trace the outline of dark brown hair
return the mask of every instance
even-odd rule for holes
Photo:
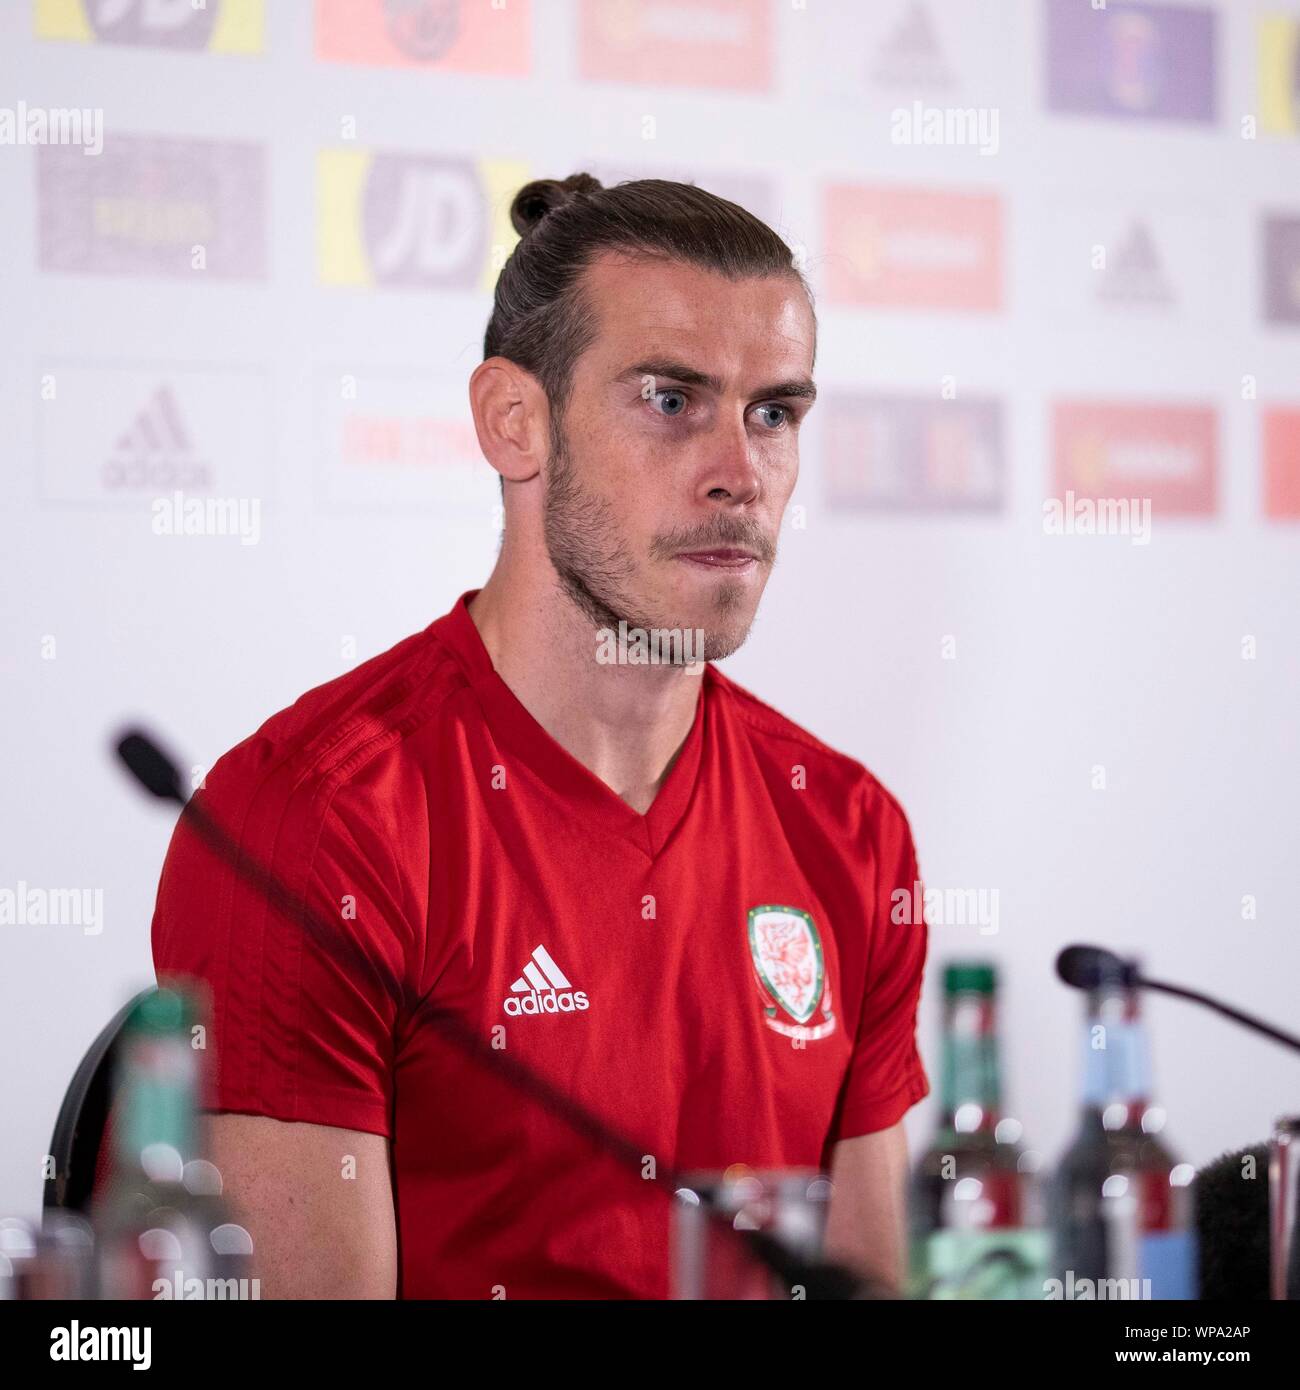
[[[599,252],[614,248],[640,257],[687,262],[734,279],[782,274],[799,282],[812,304],[812,293],[786,242],[766,224],[740,206],[691,184],[655,179],[634,180],[606,188],[589,174],[579,173],[562,180],[540,179],[520,188],[511,205],[511,221],[521,238],[503,267],[495,287],[493,311],[485,333],[483,357],[502,356],[525,368],[539,380],[551,406],[553,426],[563,415],[571,388],[574,363],[595,337],[598,323],[577,282],[584,269]]]

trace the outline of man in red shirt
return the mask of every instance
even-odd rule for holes
[[[164,867],[153,930],[157,973],[201,979],[212,1001],[213,1154],[255,1240],[268,1296],[663,1297],[670,1293],[670,1206],[657,1171],[819,1167],[833,1177],[826,1252],[896,1286],[901,1278],[905,1111],[929,1091],[914,1035],[927,932],[890,909],[919,879],[912,838],[900,805],[858,762],[832,751],[709,665],[743,643],[767,580],[798,466],[798,430],[814,399],[815,320],[808,291],[783,241],[750,214],[693,186],[646,180],[608,189],[582,175],[526,186],[511,211],[522,239],[502,273],[471,401],[481,451],[503,479],[505,534],[493,575],[422,632],[296,701],[219,761],[198,795],[250,858],[270,867],[368,963],[322,948],[222,864],[182,819]],[[413,1011],[422,1000],[643,1148],[638,1171]]]

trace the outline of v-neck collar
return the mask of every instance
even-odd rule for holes
[[[675,761],[645,814],[639,813],[560,744],[535,719],[497,672],[467,607],[479,589],[464,592],[450,611],[429,628],[456,656],[478,698],[494,738],[534,772],[564,803],[564,811],[580,816],[597,829],[623,836],[652,861],[661,852],[685,813],[696,784],[701,760],[713,667],[707,664],[702,674],[693,723]]]

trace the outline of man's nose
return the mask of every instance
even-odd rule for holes
[[[719,426],[712,441],[707,466],[702,481],[702,491],[711,500],[741,504],[755,501],[761,486],[761,475],[754,456],[752,444],[743,417]]]

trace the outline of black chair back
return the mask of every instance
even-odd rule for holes
[[[151,988],[141,991],[117,1012],[92,1043],[82,1059],[67,1090],[57,1118],[49,1152],[54,1161],[54,1175],[45,1180],[43,1202],[44,1210],[64,1210],[89,1215],[101,1148],[111,1109],[115,1046],[126,1019],[141,1000],[155,991]]]

